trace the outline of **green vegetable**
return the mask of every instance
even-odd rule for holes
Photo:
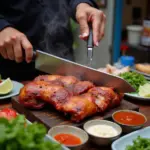
[[[150,139],[146,138],[143,138],[139,136],[138,135],[137,140],[136,138],[133,142],[133,145],[128,145],[125,150],[150,150]]]
[[[139,95],[143,97],[150,97],[150,83],[148,83],[144,84],[144,85],[139,87]]]
[[[138,93],[139,87],[140,85],[144,85],[147,81],[144,77],[144,76],[135,72],[125,72],[127,73],[120,74],[120,78],[121,77],[124,79],[135,88],[135,89]]]
[[[41,124],[34,123],[29,125],[26,124],[25,117],[21,115],[18,116],[18,117],[10,121],[6,120],[8,119],[0,118],[0,150],[61,150],[61,145],[56,143],[53,143],[49,141],[44,140],[45,134],[46,134],[46,130],[44,126]]]

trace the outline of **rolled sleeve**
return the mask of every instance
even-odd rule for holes
[[[12,26],[11,24],[4,19],[1,19],[0,17],[0,31],[4,29],[5,27]]]
[[[70,2],[72,17],[75,19],[76,8],[78,4],[82,3],[86,3],[92,6],[93,7],[98,8],[95,2],[93,1],[95,0],[71,0]]]

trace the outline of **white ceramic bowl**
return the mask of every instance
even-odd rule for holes
[[[97,145],[103,146],[107,146],[111,144],[114,140],[118,139],[122,132],[122,128],[117,124],[116,123],[105,120],[101,120],[97,119],[98,120],[93,120],[89,121],[84,124],[84,130],[89,134],[90,138],[91,141]],[[95,126],[96,125],[108,125],[112,127],[116,130],[118,134],[116,136],[110,137],[104,137],[96,136],[92,134],[88,131],[89,127]]]
[[[48,135],[52,136],[53,138],[58,134],[62,133],[71,134],[79,138],[80,138],[81,142],[81,144],[77,145],[64,145],[67,146],[69,149],[74,150],[79,150],[85,145],[89,138],[87,133],[83,130],[79,128],[73,126],[65,125],[59,125],[61,126],[56,126],[52,128],[48,131]]]

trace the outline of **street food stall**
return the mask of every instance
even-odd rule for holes
[[[91,67],[93,45],[92,42],[92,30],[91,30],[87,45],[88,51],[88,63],[84,65],[61,58],[39,50],[35,51],[34,55],[35,67],[36,71],[35,76],[30,77],[30,80],[14,80],[9,77],[5,78],[1,75],[0,80],[0,150],[16,150],[19,146],[19,150],[101,150],[147,150],[150,146],[150,69],[149,58],[144,62],[129,51],[131,47],[135,50],[135,47],[146,49],[147,53],[149,53],[149,46],[135,45],[130,44],[126,41],[121,42],[121,33],[117,32],[114,34],[112,64],[107,64],[102,68],[95,69]],[[114,31],[121,31],[121,27],[119,24],[122,14],[120,11],[123,7],[121,0],[116,0],[116,4],[115,11],[117,15],[115,21]],[[106,7],[109,1],[99,1],[99,6]],[[31,72],[27,68],[28,72],[24,72],[24,76],[29,77]],[[127,1],[128,5],[129,5],[131,1]],[[145,29],[147,33],[150,29]],[[144,31],[143,35],[147,36]],[[11,72],[14,68],[10,68]]]
[[[50,149],[61,149],[66,150],[68,149],[97,150],[101,148],[111,150],[109,149],[118,150],[125,149],[130,150],[130,147],[137,146],[132,144],[132,141],[135,140],[140,143],[142,141],[148,142],[150,128],[149,111],[150,106],[146,105],[150,100],[150,96],[149,89],[150,85],[148,80],[143,75],[133,71],[128,66],[119,70],[115,66],[107,65],[106,68],[101,68],[97,70],[66,60],[60,58],[37,50],[36,65],[34,67],[42,72],[31,81],[23,81],[21,82],[13,81],[9,78],[5,79],[1,78],[0,89],[1,98],[0,112],[0,116],[7,119],[0,119],[0,125],[4,127],[4,131],[1,127],[0,130],[6,134],[5,130],[9,130],[9,134],[14,134],[14,136],[2,136],[6,144],[12,146],[7,143],[8,139],[16,144],[22,144],[22,147],[33,142],[39,147],[42,146],[36,143],[36,140],[43,144],[43,147],[53,147]],[[46,66],[51,63],[51,67]],[[29,140],[27,135],[32,138]],[[36,138],[36,134],[40,139]],[[20,141],[22,138],[25,140]]]

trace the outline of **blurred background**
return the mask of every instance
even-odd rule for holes
[[[148,0],[96,0],[97,4],[99,5],[99,9],[103,11],[106,15],[107,19],[105,31],[105,36],[101,42],[99,47],[94,49],[94,55],[93,62],[92,66],[95,68],[99,68],[104,66],[109,63],[113,64],[119,61],[121,55],[129,55],[134,57],[137,64],[138,63],[149,62],[150,60],[150,19],[149,21],[150,13],[150,1]],[[79,33],[79,26],[74,23],[72,23],[72,27],[74,35],[74,53],[76,61],[82,64],[86,64],[86,60],[87,56],[85,55],[87,52],[86,46],[86,42],[81,41],[78,37]]]

